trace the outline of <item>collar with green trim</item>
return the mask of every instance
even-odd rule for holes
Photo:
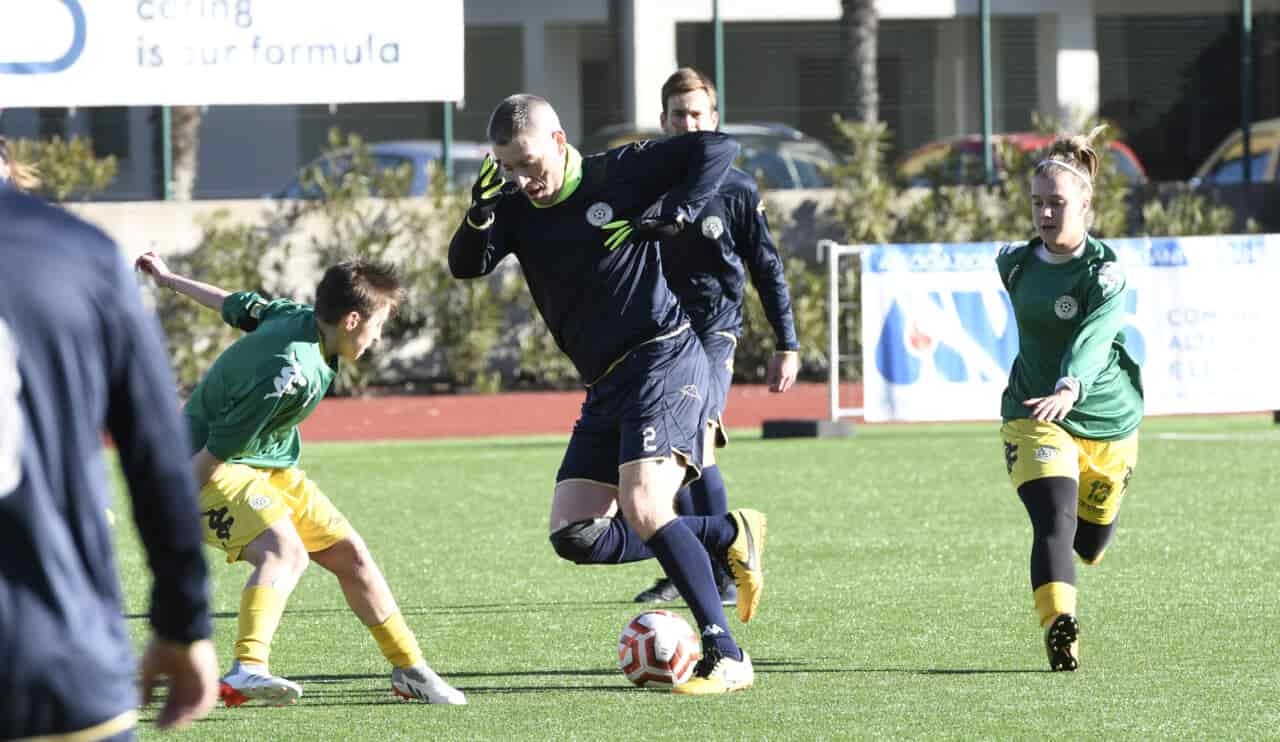
[[[582,158],[579,152],[571,145],[566,143],[566,151],[564,179],[561,189],[553,202],[545,205],[530,201],[535,208],[548,208],[556,206],[571,197],[582,182]]]

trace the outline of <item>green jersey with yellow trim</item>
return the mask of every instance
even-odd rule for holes
[[[1036,255],[1043,242],[1038,237],[1027,243],[1006,245],[995,259],[1001,279],[1009,293],[1018,329],[1019,347],[1002,400],[1002,416],[1005,421],[1029,417],[1032,409],[1023,404],[1027,399],[1051,395],[1061,384],[1078,390],[1076,403],[1060,425],[1075,437],[1097,440],[1117,440],[1127,437],[1138,427],[1143,415],[1143,398],[1139,367],[1124,346],[1127,281],[1112,249],[1090,235],[1081,255],[1060,263],[1050,262]]]
[[[219,356],[194,391],[185,408],[193,452],[206,448],[220,460],[262,468],[290,468],[299,460],[301,441],[298,426],[315,408],[328,390],[337,372],[338,360],[326,360],[313,307],[282,299],[269,302],[254,292],[237,292],[224,299],[221,316],[228,324],[248,332]]]

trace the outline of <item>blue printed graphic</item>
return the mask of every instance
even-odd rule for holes
[[[927,372],[936,376],[935,380],[953,383],[996,383],[1005,380],[1018,352],[1016,324],[1013,320],[1011,302],[1004,291],[997,293],[977,291],[930,291],[923,312],[931,315],[928,321],[923,321],[903,308],[902,301],[895,299],[885,317],[874,349],[874,363],[881,377],[889,384],[906,385],[918,383]],[[1141,365],[1146,359],[1144,334],[1131,322],[1124,329],[1122,339],[1131,356]],[[1126,314],[1131,318],[1137,316],[1138,294],[1130,288],[1126,301]],[[1006,319],[1003,323],[993,321],[992,310],[998,308]],[[995,330],[998,323],[1003,325],[1002,331]],[[992,299],[999,299],[994,307]],[[925,329],[931,325],[937,329]]]
[[[930,368],[943,380],[949,382],[997,382],[1008,374],[1018,350],[1015,324],[1012,320],[1012,307],[1006,294],[989,292],[985,303],[982,291],[934,291],[928,293],[930,315],[949,317],[952,321],[925,323],[909,315],[895,299],[887,314],[879,335],[874,355],[877,370],[890,384],[910,384],[918,382],[925,368]],[[992,299],[997,299],[1007,319],[1001,332],[997,333],[987,306]],[[929,323],[939,328],[931,331],[925,328]]]
[[[1140,366],[1144,364],[1146,359],[1146,349],[1144,336],[1138,328],[1130,321],[1122,332],[1122,341],[1131,356]],[[1131,318],[1137,316],[1138,296],[1134,289],[1129,289],[1126,299],[1126,315]]]
[[[57,73],[67,69],[79,59],[84,49],[86,38],[86,21],[84,12],[79,0],[60,0],[66,7],[71,16],[73,24],[73,36],[69,48],[59,57],[50,61],[12,62],[0,61],[0,74],[32,75]]]

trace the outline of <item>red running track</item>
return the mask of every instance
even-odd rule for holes
[[[341,398],[325,400],[301,426],[304,439],[312,441],[411,439],[430,438],[562,434],[567,437],[578,414],[584,395],[582,391],[564,392],[524,392],[483,395],[392,396],[373,398]],[[736,385],[732,387],[724,421],[729,428],[759,428],[765,419],[824,419],[828,417],[828,386],[821,383],[803,383],[782,394],[771,394],[761,385]],[[842,389],[841,405],[855,407],[862,403],[861,384],[846,384]]]

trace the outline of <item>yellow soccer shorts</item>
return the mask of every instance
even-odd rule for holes
[[[1121,500],[1126,491],[1138,459],[1138,435],[1136,431],[1124,439],[1112,441],[1099,441],[1074,437],[1057,424],[1027,419],[1019,419],[1004,423],[1001,428],[1006,464],[1010,478],[1015,489],[1032,480],[1050,477],[1067,477],[1077,480],[1079,487],[1078,516],[1085,521],[1100,525],[1110,525],[1118,515]]]
[[[289,518],[308,552],[321,551],[344,539],[350,532],[349,522],[301,469],[260,469],[241,464],[222,464],[200,492],[199,503],[204,542],[226,552],[228,564],[237,561],[244,547],[282,518]]]

